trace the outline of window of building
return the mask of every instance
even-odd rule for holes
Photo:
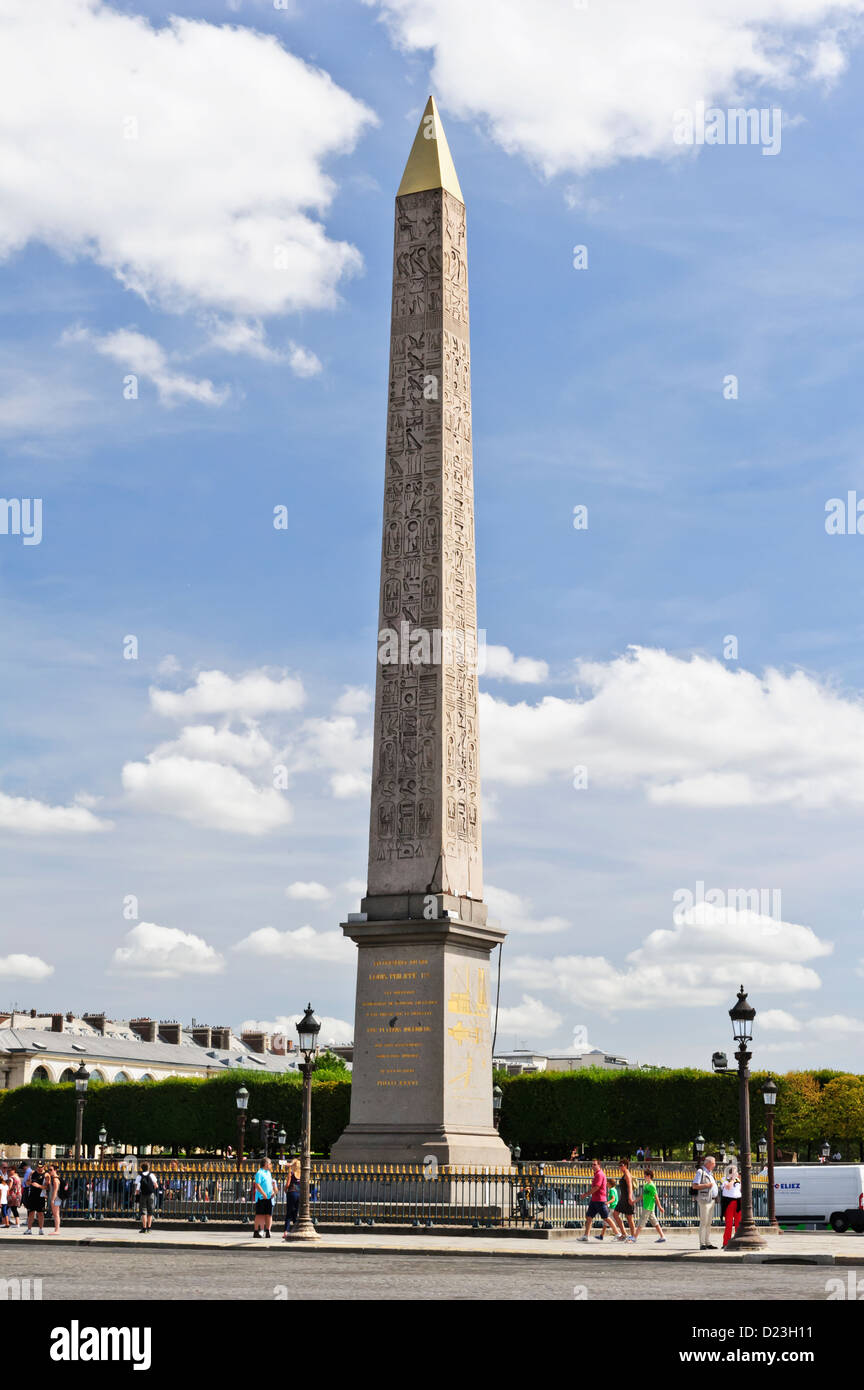
[[[115,1083],[126,1083],[131,1079],[125,1071],[120,1071],[115,1075],[114,1080]]]
[[[49,1072],[45,1067],[40,1065],[34,1069],[31,1078],[31,1082],[49,1082],[51,1079]]]

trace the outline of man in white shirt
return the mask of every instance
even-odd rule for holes
[[[716,1160],[712,1155],[704,1159],[702,1165],[695,1173],[692,1186],[696,1198],[699,1217],[699,1229],[700,1249],[716,1249],[717,1247],[711,1244],[710,1238],[714,1207],[718,1192],[717,1184],[713,1177]]]

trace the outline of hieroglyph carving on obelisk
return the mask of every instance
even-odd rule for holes
[[[439,116],[430,97],[397,195],[372,786],[367,896],[342,929],[359,947],[350,1124],[331,1151],[335,1163],[391,1162],[506,1165],[510,1154],[494,1128],[492,1110],[492,1038],[494,1011],[490,1002],[490,954],[505,934],[488,921],[482,894],[478,744],[477,635],[465,207]]]
[[[370,837],[368,896],[373,901],[392,895],[437,893],[482,900],[482,881],[477,712],[477,635],[468,298],[465,208],[435,106],[431,99],[414,145],[426,140],[441,172],[441,187],[410,189],[429,178],[412,154],[396,203],[389,386]]]

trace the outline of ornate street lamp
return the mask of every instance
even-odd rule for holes
[[[496,1084],[493,1089],[493,1118],[494,1128],[498,1130],[500,1122],[503,1099],[503,1091],[501,1087]]]
[[[301,1178],[299,1207],[297,1220],[290,1233],[290,1239],[311,1241],[319,1239],[310,1215],[311,1145],[311,1084],[321,1023],[315,1016],[310,1002],[307,1007],[303,1018],[296,1024],[300,1051],[303,1055],[302,1073],[303,1077],[303,1100],[301,1146]]]
[[[705,1144],[704,1136],[700,1132],[693,1141],[694,1161],[699,1162],[704,1154]]]
[[[83,1122],[84,1109],[90,1076],[82,1061],[73,1077],[75,1085],[76,1099],[75,1160],[80,1161],[82,1154]]]
[[[249,1101],[249,1090],[242,1084],[235,1096],[238,1119],[238,1139],[237,1170],[240,1171],[244,1157],[245,1141],[246,1114]]]
[[[775,1233],[780,1233],[780,1228],[776,1220],[774,1168],[775,1158],[775,1142],[774,1123],[778,1089],[773,1077],[769,1077],[763,1085],[762,1095],[767,1121],[767,1154],[768,1170],[767,1174],[768,1192],[768,1229]]]
[[[823,1158],[827,1161],[830,1156],[831,1150],[830,1144],[827,1140],[823,1142],[820,1152]]]
[[[98,1134],[98,1141],[100,1149],[99,1158],[100,1163],[104,1160],[104,1152],[108,1137],[107,1131],[103,1125]]]
[[[754,1220],[752,1196],[752,1169],[749,1094],[749,1062],[752,1055],[747,1046],[752,1041],[753,1027],[756,1011],[749,1003],[742,984],[735,1005],[729,1011],[734,1039],[738,1045],[735,1055],[738,1063],[739,1087],[739,1137],[741,1192],[741,1221],[737,1232],[724,1248],[728,1251],[763,1248],[766,1243],[758,1231]]]

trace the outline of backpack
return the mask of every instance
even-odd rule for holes
[[[690,1192],[692,1196],[698,1199],[702,1190],[697,1184],[705,1180],[706,1176],[705,1171],[700,1167],[696,1173],[693,1183],[691,1183]]]
[[[152,1196],[155,1192],[155,1184],[151,1172],[142,1173],[140,1181],[139,1192],[141,1196]]]
[[[71,1185],[67,1177],[60,1178],[57,1195],[60,1200],[65,1200],[69,1197],[71,1190]]]

